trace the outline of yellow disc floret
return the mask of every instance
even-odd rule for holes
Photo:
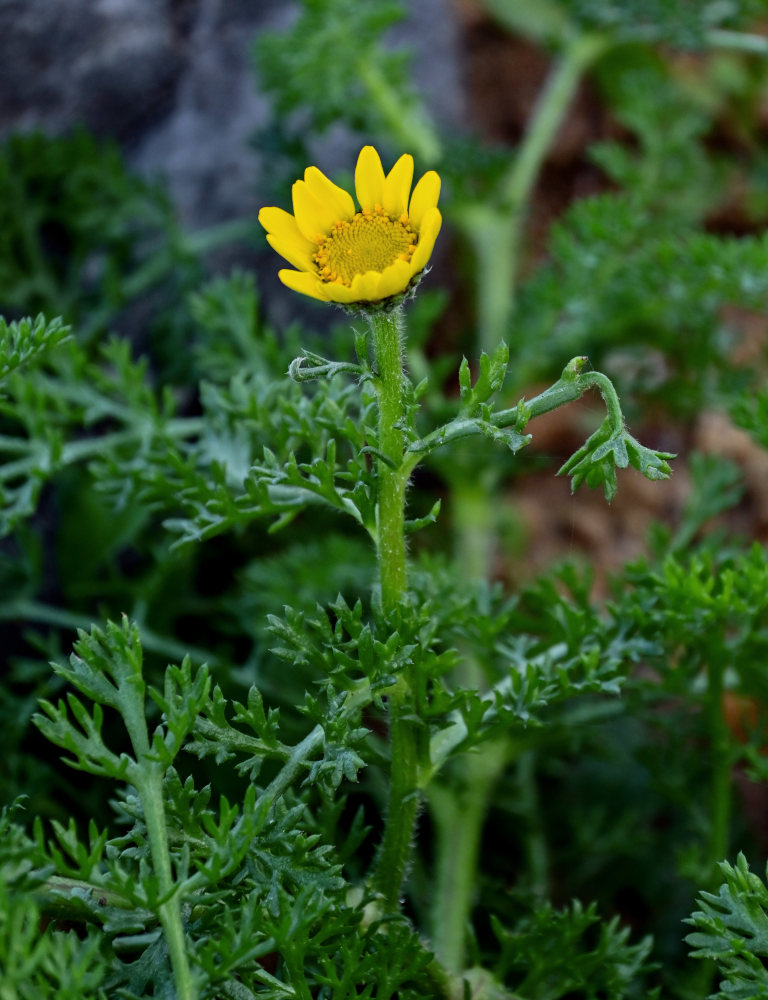
[[[372,210],[364,210],[355,214],[351,221],[336,222],[328,236],[323,237],[314,259],[322,280],[333,281],[350,286],[355,275],[371,271],[382,272],[398,259],[409,263],[417,242],[417,235],[409,228],[408,217],[405,213],[398,219],[390,218],[379,204]]]

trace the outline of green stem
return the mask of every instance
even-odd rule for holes
[[[494,204],[483,203],[462,206],[452,214],[454,220],[470,244],[474,258],[478,351],[491,354],[500,341],[510,337],[510,324],[513,307],[513,286],[517,255],[514,240],[519,234],[519,228],[509,215]]]
[[[499,510],[498,503],[494,501],[494,488],[498,481],[497,470],[493,466],[478,477],[468,478],[460,473],[449,480],[452,497],[452,522],[455,526],[455,554],[463,575],[466,579],[477,581],[487,579],[490,573],[496,539]]]
[[[178,894],[173,891],[175,885],[171,866],[163,799],[163,777],[161,769],[153,766],[151,775],[136,784],[142,803],[154,871],[158,881],[159,895],[166,900],[158,906],[158,913],[168,948],[178,1000],[196,1000],[198,994],[187,957],[185,937]]]
[[[21,621],[32,621],[74,631],[81,629],[88,631],[93,627],[94,617],[23,598],[18,599],[0,604],[0,620]],[[227,661],[214,652],[158,634],[139,621],[142,645],[145,650],[179,662],[187,655],[197,662],[207,664],[212,667],[223,667]],[[132,615],[133,620],[137,620],[135,615]]]
[[[727,857],[732,804],[731,787],[731,764],[729,735],[723,705],[725,659],[719,650],[708,661],[708,684],[706,694],[705,708],[710,740],[710,814],[711,826],[704,888],[716,893],[720,882],[717,865]],[[693,980],[696,996],[706,997],[712,993],[717,967],[713,959],[707,959],[701,965]]]
[[[437,958],[450,973],[459,974],[465,967],[466,935],[475,899],[482,832],[494,787],[507,759],[507,748],[504,741],[493,740],[482,745],[472,754],[455,761],[453,782],[448,786],[437,783],[429,788],[428,796],[435,833],[435,880],[431,918],[431,937]],[[450,478],[452,500],[456,558],[465,579],[479,581],[489,577],[496,535],[497,510],[492,496],[497,477],[494,469],[477,479],[469,480],[460,474]],[[483,673],[470,648],[465,650],[457,681],[462,687],[482,689],[484,681]]]
[[[729,831],[731,815],[731,761],[729,731],[724,714],[723,698],[724,690],[724,658],[718,654],[709,659],[708,676],[707,710],[711,747],[712,770],[711,775],[711,827],[709,858],[711,865],[712,889],[719,884],[717,864],[726,858],[728,850]]]
[[[461,789],[436,785],[429,792],[430,808],[436,830],[436,855],[435,886],[431,918],[432,940],[436,956],[449,973],[458,974],[465,967],[466,933],[476,892],[481,836],[493,788],[507,761],[508,749],[504,741],[492,741],[483,745],[478,752],[460,760]]]
[[[126,429],[101,435],[68,442],[64,444],[59,455],[54,459],[50,458],[50,446],[45,442],[25,442],[26,450],[33,453],[22,459],[3,464],[0,468],[0,482],[10,481],[32,472],[41,466],[45,468],[55,462],[56,467],[62,467],[101,455],[110,449],[144,440],[150,433],[175,438],[184,438],[198,436],[205,425],[201,417],[175,418],[153,428],[149,423],[131,426]],[[17,444],[13,444],[13,451],[21,451]]]
[[[311,992],[307,983],[303,958],[297,953],[299,949],[286,943],[282,948],[281,955],[296,997],[300,1000],[313,1000]]]
[[[523,230],[529,205],[542,166],[572,102],[584,72],[607,49],[608,41],[603,35],[586,34],[576,37],[569,43],[559,61],[555,64],[541,93],[518,154],[502,182],[501,189],[501,201],[508,214],[509,226],[509,271],[507,277],[507,287],[514,289],[517,279]],[[487,332],[494,335],[483,349],[490,353],[507,332],[507,326],[500,330]],[[509,313],[513,310],[514,296],[513,290],[509,297]]]
[[[127,688],[122,707],[123,718],[133,750],[135,759],[128,776],[137,791],[143,810],[153,871],[156,877],[159,902],[157,911],[166,941],[174,979],[176,1000],[197,1000],[198,994],[188,960],[179,896],[173,876],[163,795],[164,765],[153,757],[144,706],[144,685],[135,683]]]
[[[392,697],[389,704],[390,716],[390,741],[391,765],[389,795],[384,833],[377,856],[373,879],[374,888],[383,896],[385,909],[390,912],[398,912],[401,905],[401,891],[407,874],[410,861],[413,835],[421,797],[418,788],[418,746],[416,725],[409,716],[407,703],[397,703]]]
[[[768,38],[762,35],[722,29],[712,29],[707,34],[706,39],[709,45],[718,48],[725,48],[759,55],[768,56]]]
[[[356,65],[357,73],[365,86],[373,104],[377,109],[399,145],[412,150],[420,161],[430,166],[438,161],[442,154],[440,140],[432,123],[416,105],[406,106],[393,88],[388,78],[374,62],[366,58],[361,58]]]
[[[369,316],[377,371],[376,387],[379,405],[378,520],[377,540],[382,611],[388,616],[394,615],[407,590],[404,505],[408,473],[403,471],[404,437],[401,425],[404,416],[403,375],[401,332],[402,315],[400,309],[373,313]],[[403,684],[392,690],[389,697],[391,766],[389,797],[384,832],[373,874],[374,885],[384,898],[386,907],[391,911],[399,911],[401,891],[410,857],[413,833],[420,800],[418,788],[418,748],[417,725],[412,718],[411,693],[414,679],[406,674]]]
[[[571,39],[562,56],[555,64],[539,97],[527,130],[517,156],[503,179],[501,187],[502,203],[515,212],[518,220],[520,211],[530,198],[542,164],[555,138],[574,96],[583,73],[608,47],[608,39],[602,35],[584,34]]]
[[[376,383],[379,407],[379,450],[382,456],[378,461],[378,557],[382,607],[386,615],[392,613],[398,605],[406,589],[406,567],[404,498],[407,479],[401,469],[404,451],[404,436],[400,424],[404,416],[403,373],[401,334],[402,316],[400,310],[372,313],[370,317],[378,377]]]
[[[516,407],[490,414],[490,422],[499,428],[514,427],[521,432],[531,419],[578,399],[591,388],[597,388],[602,397],[613,429],[620,429],[624,422],[617,393],[609,378],[599,371],[582,371],[588,361],[584,356],[577,356],[568,363],[559,380],[546,390],[530,400],[521,400]],[[409,475],[426,455],[452,441],[479,433],[478,420],[472,417],[458,417],[422,438],[409,444],[402,470]]]
[[[546,897],[549,878],[549,853],[542,820],[538,782],[536,773],[537,755],[535,750],[528,750],[519,757],[517,770],[518,790],[518,803],[521,814],[526,817],[525,847],[531,892],[536,899],[543,901]]]
[[[517,279],[523,231],[529,205],[540,170],[569,108],[584,72],[608,47],[609,41],[602,35],[584,34],[572,39],[552,70],[538,101],[524,138],[500,185],[497,203],[491,206],[469,205],[457,213],[457,219],[471,243],[476,257],[477,271],[479,349],[489,354],[502,339],[507,339],[514,305],[514,289]]]
[[[65,916],[71,908],[73,915],[82,916],[82,902],[80,898],[85,894],[90,895],[100,906],[131,910],[136,914],[136,909],[133,903],[126,900],[124,896],[98,884],[79,879],[56,875],[48,876],[45,882],[34,891],[46,910],[55,911]]]

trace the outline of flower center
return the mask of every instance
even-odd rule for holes
[[[356,214],[351,221],[336,222],[327,236],[317,236],[319,246],[314,258],[322,280],[350,286],[355,275],[371,271],[382,272],[397,260],[410,261],[418,238],[410,227],[408,217],[405,213],[398,219],[392,219],[385,213],[380,205],[376,205],[374,210],[366,209]]]

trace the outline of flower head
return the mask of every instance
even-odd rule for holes
[[[437,207],[441,180],[435,171],[427,171],[411,192],[414,165],[412,156],[404,153],[385,176],[378,153],[371,145],[361,149],[355,172],[355,190],[360,207],[358,211],[350,194],[330,181],[316,166],[307,167],[303,180],[295,181],[292,191],[294,215],[274,206],[262,208],[258,216],[271,246],[297,269],[282,269],[278,274],[283,283],[292,289],[321,300],[345,304],[379,303],[406,293],[428,262],[443,219]]]

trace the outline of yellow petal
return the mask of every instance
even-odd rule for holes
[[[380,277],[380,273],[375,271],[369,271],[362,274],[355,275],[352,282],[352,290],[355,295],[355,300],[362,301],[374,301],[379,297],[378,292],[378,288]]]
[[[412,278],[412,268],[409,262],[397,260],[382,272],[379,279],[377,298],[386,298],[404,292]]]
[[[357,163],[355,173],[355,185],[358,202],[363,209],[373,209],[376,204],[383,204],[385,178],[379,155],[372,146],[365,146],[361,151]]]
[[[328,206],[334,215],[337,221],[350,221],[355,213],[354,201],[349,193],[329,180],[317,167],[311,166],[305,170],[304,179],[311,193],[322,203]]]
[[[352,288],[346,285],[335,282],[324,283],[323,290],[329,301],[342,304],[348,304],[359,301],[359,297]]]
[[[412,257],[410,265],[412,274],[416,274],[423,270],[431,255],[435,241],[440,230],[442,222],[441,214],[438,209],[433,207],[428,209],[422,218],[418,243]]]
[[[283,269],[278,272],[278,276],[285,285],[293,290],[305,295],[321,300],[326,301],[327,297],[324,293],[324,289],[323,284],[317,276],[310,273]]]
[[[411,225],[418,231],[425,213],[428,209],[436,207],[439,198],[441,182],[438,174],[434,171],[428,171],[418,182],[411,196],[409,214]]]
[[[304,181],[300,180],[293,184],[292,193],[294,212],[297,224],[303,235],[310,241],[314,241],[318,235],[327,235],[337,218],[331,208],[317,199]]]
[[[382,205],[386,213],[393,218],[398,218],[408,210],[408,202],[413,175],[414,166],[413,157],[409,154],[403,154],[397,161],[385,179]]]
[[[304,271],[315,271],[314,264],[308,242],[302,238],[302,244],[292,239],[287,239],[268,234],[266,238],[273,249],[295,267]]]
[[[268,233],[277,237],[281,240],[289,239],[301,243],[307,242],[297,225],[294,216],[280,208],[274,207],[265,207],[260,210],[258,217],[260,223]]]

